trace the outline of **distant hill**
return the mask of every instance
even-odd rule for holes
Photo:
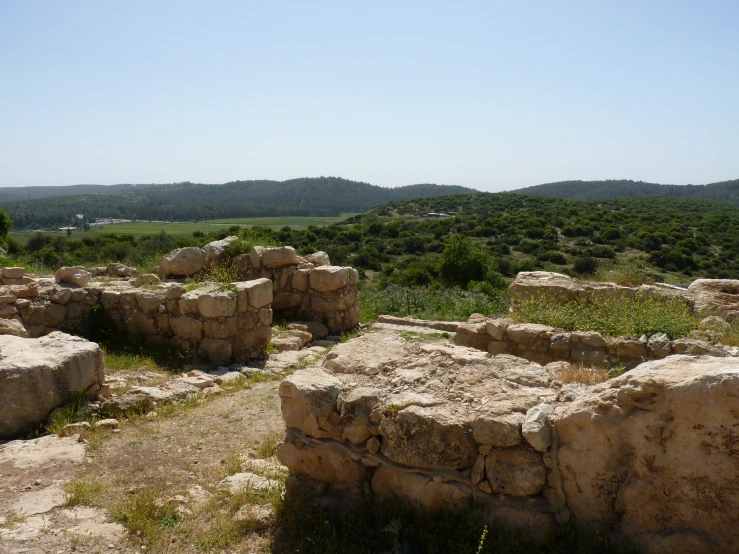
[[[79,185],[68,187],[33,187],[26,189],[0,188],[0,203],[14,222],[14,229],[46,228],[78,223],[75,214],[84,214],[89,218],[113,218],[146,220],[187,221],[226,218],[272,216],[336,216],[343,212],[365,212],[376,206],[405,199],[476,193],[474,189],[459,186],[424,184],[388,188],[332,177],[294,179],[285,181],[239,181],[218,185],[198,184],[189,182],[163,185]],[[27,191],[32,195],[30,200],[23,198]]]
[[[680,197],[716,201],[739,205],[739,179],[735,180],[702,185],[665,185],[627,180],[583,181],[567,181],[537,185],[513,191],[514,193],[574,200],[596,201],[651,196]]]

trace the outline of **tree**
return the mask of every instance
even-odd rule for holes
[[[0,208],[0,239],[4,242],[8,234],[12,227],[13,222],[7,214],[4,209]]]
[[[441,280],[448,285],[456,285],[465,289],[471,281],[487,281],[496,288],[503,288],[505,283],[491,254],[467,237],[456,236],[447,241],[439,262],[438,269]]]

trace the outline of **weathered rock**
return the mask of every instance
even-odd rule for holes
[[[91,429],[91,425],[87,422],[79,422],[65,425],[60,431],[59,434],[60,437],[69,437],[74,435],[78,435],[82,433]]]
[[[739,280],[721,279],[697,279],[688,288],[688,292],[693,295],[695,302],[695,312],[702,315],[711,315],[718,314],[728,321],[732,321],[739,316]]]
[[[383,419],[380,425],[382,437],[382,453],[391,460],[406,465],[434,469],[465,469],[473,464],[478,454],[477,445],[472,437],[471,424],[468,418],[456,413],[451,407],[442,405],[429,407],[413,406],[400,410],[397,415]]]
[[[227,490],[233,493],[237,493],[243,490],[267,490],[279,488],[279,482],[250,472],[242,472],[231,475],[227,477],[219,483],[219,487]]]
[[[540,452],[546,452],[552,442],[552,426],[550,418],[553,412],[552,406],[548,404],[540,404],[529,409],[526,414],[525,420],[522,426],[522,434],[525,440],[536,450]]]
[[[286,441],[277,448],[277,459],[294,474],[307,476],[319,482],[331,484],[335,489],[360,492],[358,484],[366,479],[366,468],[359,462],[355,461],[329,446],[319,447],[309,447],[301,441],[293,438],[288,434]]]
[[[671,353],[671,342],[668,336],[663,333],[657,333],[648,338],[648,349],[651,356],[655,358],[663,358],[667,356]]]
[[[5,279],[20,279],[24,277],[25,273],[25,269],[22,267],[4,267],[0,269],[0,278]]]
[[[491,336],[487,333],[487,323],[484,321],[476,323],[467,323],[459,325],[454,339],[455,345],[464,346],[486,351],[491,340]]]
[[[59,332],[54,332],[40,339],[29,339],[8,335],[0,335],[0,350],[3,356],[0,371],[0,438],[9,438],[25,432],[35,425],[44,421],[52,410],[68,401],[72,391],[84,391],[94,384],[101,385],[104,381],[102,352],[99,346],[86,340]]]
[[[236,294],[238,302],[238,308],[240,312],[246,311],[251,307],[257,309],[268,306],[273,302],[273,284],[271,280],[264,278],[243,282],[231,283],[236,289]]]
[[[503,319],[496,319],[494,320],[490,320],[486,322],[486,329],[488,334],[496,341],[503,341],[507,329],[509,325],[509,322]]]
[[[139,287],[156,285],[161,283],[160,279],[157,275],[153,274],[143,274],[136,277],[134,281],[134,286]]]
[[[408,502],[436,512],[443,510],[451,510],[461,507],[470,500],[471,489],[460,484],[452,482],[446,482],[400,469],[381,466],[376,471],[371,482],[373,492],[380,498],[386,498],[399,497]]]
[[[631,538],[646,553],[728,552],[736,548],[739,507],[739,485],[737,474],[736,408],[739,397],[739,359],[671,357],[643,364],[620,377],[592,388],[569,406],[555,424],[560,440],[559,461],[569,508],[582,525],[603,530],[615,529]]]
[[[339,290],[348,285],[352,277],[351,274],[357,272],[353,268],[333,266],[323,266],[317,267],[310,271],[310,287],[320,292],[326,292]]]
[[[204,317],[211,318],[218,318],[231,317],[236,313],[237,301],[236,295],[229,291],[215,291],[213,292],[203,293],[198,296],[197,304],[199,313]]]
[[[63,267],[56,271],[55,277],[56,281],[68,283],[81,287],[85,287],[88,283],[92,276],[90,273],[82,269],[74,267]]]
[[[263,249],[261,257],[261,262],[264,267],[271,269],[279,268],[290,265],[297,265],[298,261],[298,257],[294,248],[289,246],[284,247],[268,248]]]
[[[329,266],[330,262],[329,257],[327,253],[323,251],[318,251],[313,253],[306,256],[305,257],[306,262],[311,263],[318,267],[319,266]]]
[[[189,276],[199,272],[204,268],[206,261],[206,254],[202,249],[194,247],[187,247],[185,248],[175,249],[161,259],[160,263],[160,267],[166,276]]]
[[[486,473],[493,493],[517,496],[526,496],[538,494],[546,481],[546,469],[542,457],[528,446],[521,445],[507,448],[493,449],[486,459],[485,465]]]
[[[304,434],[317,438],[340,437],[341,433],[337,403],[341,382],[327,373],[317,368],[311,368],[303,370],[298,370],[284,380],[279,387],[282,415],[287,427],[291,427],[301,430]]]
[[[233,242],[238,240],[238,236],[230,236],[223,239],[210,242],[203,247],[206,257],[206,265],[221,265],[226,259],[228,247]]]
[[[500,414],[485,414],[481,415],[473,422],[472,427],[473,436],[476,441],[482,444],[498,447],[514,446],[521,443],[522,439],[522,433],[521,428],[525,418],[524,414],[517,412],[511,412]]]
[[[578,298],[581,288],[574,279],[562,274],[542,271],[520,272],[509,288],[509,296],[513,304],[530,299],[541,297],[560,302],[572,301]]]
[[[380,391],[376,389],[370,388],[360,387],[341,395],[338,400],[340,416],[340,423],[342,430],[342,438],[348,440],[354,444],[360,444],[368,440],[371,436],[369,418],[371,412],[378,404],[380,400]]]
[[[116,263],[109,263],[105,268],[105,274],[116,277],[135,277],[138,275],[138,271],[135,268],[124,265],[126,264]]]
[[[13,319],[0,319],[0,335],[10,335],[27,338],[29,336],[28,332],[21,322],[17,320]]]

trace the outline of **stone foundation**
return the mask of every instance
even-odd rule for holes
[[[333,334],[355,329],[359,323],[357,272],[354,268],[329,266],[327,255],[320,253],[300,259],[292,247],[267,248],[255,247],[250,254],[239,256],[231,262],[240,269],[243,280],[226,285],[202,285],[193,290],[181,280],[163,282],[155,275],[137,275],[136,270],[117,264],[88,271],[78,268],[60,268],[55,278],[27,278],[22,268],[0,268],[0,333],[36,338],[58,330],[83,332],[91,326],[108,321],[114,323],[119,332],[154,343],[169,344],[190,355],[214,362],[240,362],[263,357],[270,342],[273,317],[321,322]],[[188,248],[173,251],[161,262],[168,268],[180,271],[203,271],[203,264],[220,260],[216,247],[204,250]],[[202,265],[192,266],[193,259]]]
[[[506,353],[492,357],[480,351],[437,341],[410,341],[379,325],[376,330],[334,348],[321,366],[297,371],[283,381],[279,390],[287,440],[278,449],[278,460],[290,469],[289,491],[317,497],[344,510],[360,504],[370,490],[377,499],[395,496],[426,509],[438,511],[469,507],[471,501],[487,523],[525,529],[534,538],[575,516],[580,526],[630,538],[646,553],[734,552],[739,541],[739,490],[731,428],[736,426],[735,404],[739,394],[739,359],[674,356],[646,363],[620,377],[592,387],[577,384],[563,385],[549,369]]]

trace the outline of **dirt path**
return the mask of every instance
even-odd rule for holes
[[[78,442],[77,437],[63,438],[51,436],[33,441],[17,441],[0,450],[0,554],[85,553],[214,552],[268,552],[273,530],[272,506],[280,494],[284,473],[272,456],[284,430],[277,391],[279,380],[257,383],[247,389],[228,390],[216,396],[180,402],[178,406],[122,422],[118,430],[95,430],[85,435],[85,442]],[[230,491],[220,485],[227,476],[243,480]]]

